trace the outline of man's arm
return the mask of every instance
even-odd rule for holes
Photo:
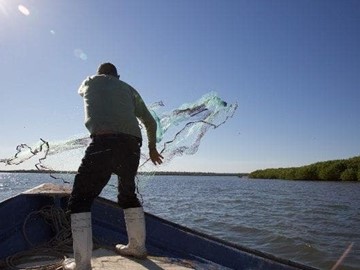
[[[88,83],[90,79],[90,77],[89,77],[83,81],[80,86],[78,90],[78,94],[83,97],[85,92],[88,87]]]
[[[151,160],[155,165],[163,163],[162,162],[163,156],[159,153],[158,152],[156,146],[156,136],[157,124],[155,120],[147,108],[143,100],[139,94],[134,89],[135,95],[135,113],[136,115],[144,125],[146,129],[147,133],[148,141],[149,155]]]

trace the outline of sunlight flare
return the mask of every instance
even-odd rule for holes
[[[3,15],[8,16],[8,7],[5,0],[0,0],[0,13],[5,14]]]
[[[18,9],[23,15],[28,16],[30,15],[30,12],[28,8],[23,5],[18,5]]]
[[[88,59],[88,57],[86,53],[81,49],[75,49],[74,51],[74,55],[78,58],[79,58],[84,61]]]

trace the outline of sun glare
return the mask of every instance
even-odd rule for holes
[[[11,1],[5,0],[0,0],[0,15],[2,14],[6,16],[7,17],[15,10],[13,4]],[[21,14],[25,16],[29,16],[31,13],[29,9],[24,5],[23,4],[19,4],[18,6],[17,4],[17,9]]]
[[[18,5],[18,9],[23,15],[28,16],[30,15],[30,10],[29,12],[28,8],[23,5]]]
[[[5,15],[7,16],[8,14],[8,10],[7,10],[8,8],[6,4],[5,0],[0,0],[0,12]]]

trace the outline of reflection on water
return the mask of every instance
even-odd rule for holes
[[[160,176],[146,177],[140,176],[140,191],[143,197],[145,210],[162,217],[196,230],[201,231],[234,243],[256,249],[323,269],[330,269],[347,249],[351,247],[348,255],[339,269],[360,269],[360,183],[312,182],[301,181],[261,180],[251,180],[234,177]],[[0,200],[14,195],[24,190],[45,182],[51,182],[62,184],[62,180],[56,180],[45,174],[0,174]],[[101,195],[116,201],[115,177],[103,191]],[[72,182],[73,175],[61,175]]]

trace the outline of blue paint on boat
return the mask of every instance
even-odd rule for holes
[[[212,265],[211,269],[217,269],[226,268],[244,270],[256,269],[277,270],[293,270],[297,269],[310,270],[317,270],[315,268],[281,258],[262,252],[224,241],[208,235],[190,229],[145,212],[147,236],[147,249],[151,255],[196,261],[206,269],[206,264]],[[23,193],[4,201],[0,203],[0,261],[19,252],[33,248],[28,242],[38,246],[54,237],[54,233],[46,222],[40,218],[26,219],[30,214],[48,205],[66,209],[69,194],[63,193],[43,193],[27,194]],[[118,243],[127,243],[126,229],[122,209],[115,203],[103,198],[98,198],[94,203],[92,209],[93,236],[104,246],[113,246]],[[27,240],[24,235],[23,230],[26,230]],[[25,229],[23,223],[27,220]],[[216,264],[217,268],[213,268]]]

